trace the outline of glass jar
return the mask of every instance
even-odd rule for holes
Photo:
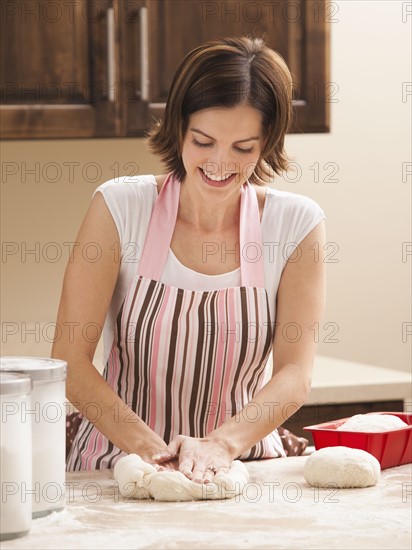
[[[7,356],[2,356],[0,360],[0,370],[17,372],[29,375],[32,380],[33,386],[31,398],[31,407],[25,409],[24,417],[32,420],[32,453],[33,467],[32,474],[33,478],[32,509],[34,519],[64,509],[65,503],[65,385],[67,366],[65,361],[46,358]]]
[[[0,429],[1,433],[0,442],[1,500],[0,513],[0,537],[2,541],[24,536],[29,532],[32,515],[32,500],[31,496],[32,478],[32,423],[23,417],[21,412],[31,406],[31,396],[32,382],[29,376],[22,374],[0,372]]]

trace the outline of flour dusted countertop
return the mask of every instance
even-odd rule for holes
[[[151,501],[128,501],[121,497],[112,478],[112,471],[67,473],[67,504],[64,511],[33,521],[31,531],[27,537],[2,543],[2,550],[11,549],[131,549],[223,549],[242,548],[250,550],[257,548],[290,549],[410,549],[411,535],[412,469],[410,464],[382,471],[378,486],[362,489],[317,489],[309,487],[303,478],[303,469],[307,456],[246,462],[251,478],[241,496],[225,501],[206,501],[171,503]]]
[[[305,405],[333,403],[347,403],[398,400],[412,401],[412,379],[410,373],[335,358],[317,355],[315,359],[311,391]]]

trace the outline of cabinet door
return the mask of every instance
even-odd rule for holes
[[[128,136],[142,136],[150,123],[149,106],[149,75],[148,71],[149,65],[149,10],[147,6],[151,4],[151,0],[123,0],[118,6],[119,48],[120,52],[119,65],[119,74],[116,80],[118,87],[118,97],[116,97],[120,105],[121,121],[121,135]]]
[[[120,123],[119,107],[114,100],[113,88],[117,37],[116,18],[110,0],[77,0],[73,2],[51,2],[47,0],[38,0],[34,2],[5,0],[1,7],[1,51],[0,58],[2,70],[1,99],[1,130],[3,138],[55,138],[110,136],[115,133]]]
[[[328,60],[329,34],[328,21],[332,18],[331,3],[320,1],[294,0],[278,0],[274,2],[251,2],[247,0],[223,1],[151,0],[147,2],[148,12],[148,56],[149,64],[148,117],[161,116],[162,111],[174,73],[182,59],[190,50],[208,40],[221,37],[246,35],[263,37],[266,43],[284,57],[294,77],[294,105],[295,115],[293,132],[324,132],[329,130],[328,96],[331,92],[328,81]]]
[[[328,20],[333,20],[334,3],[318,0],[284,0],[252,2],[245,0],[202,1],[198,0],[80,0],[64,2],[13,0],[2,0],[1,5],[1,51],[2,83],[0,89],[0,130],[3,138],[64,138],[142,136],[156,117],[161,117],[174,73],[182,59],[190,50],[208,40],[231,35],[260,36],[286,59],[294,76],[294,132],[324,132],[329,130],[329,102],[334,90],[328,79]]]

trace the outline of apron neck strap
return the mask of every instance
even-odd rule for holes
[[[265,288],[263,244],[258,201],[256,192],[247,180],[242,187],[241,194],[240,217],[240,227],[239,231],[240,237],[240,246],[241,278],[242,286],[249,286],[261,288]]]
[[[176,222],[178,210],[181,183],[171,172],[165,181],[155,203],[149,225],[138,269],[138,275],[158,281],[161,277],[167,258]],[[256,193],[248,181],[242,186],[241,193],[240,218],[240,228],[239,232],[240,242],[241,285],[264,288],[264,266],[263,247],[258,203]]]

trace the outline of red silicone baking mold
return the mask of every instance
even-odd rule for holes
[[[311,432],[316,449],[333,446],[343,446],[365,450],[377,458],[380,463],[382,469],[388,468],[405,464],[412,462],[412,413],[384,412],[367,413],[370,414],[388,414],[396,416],[408,424],[408,427],[382,432],[353,432],[336,430],[350,417],[310,426],[302,428]]]

